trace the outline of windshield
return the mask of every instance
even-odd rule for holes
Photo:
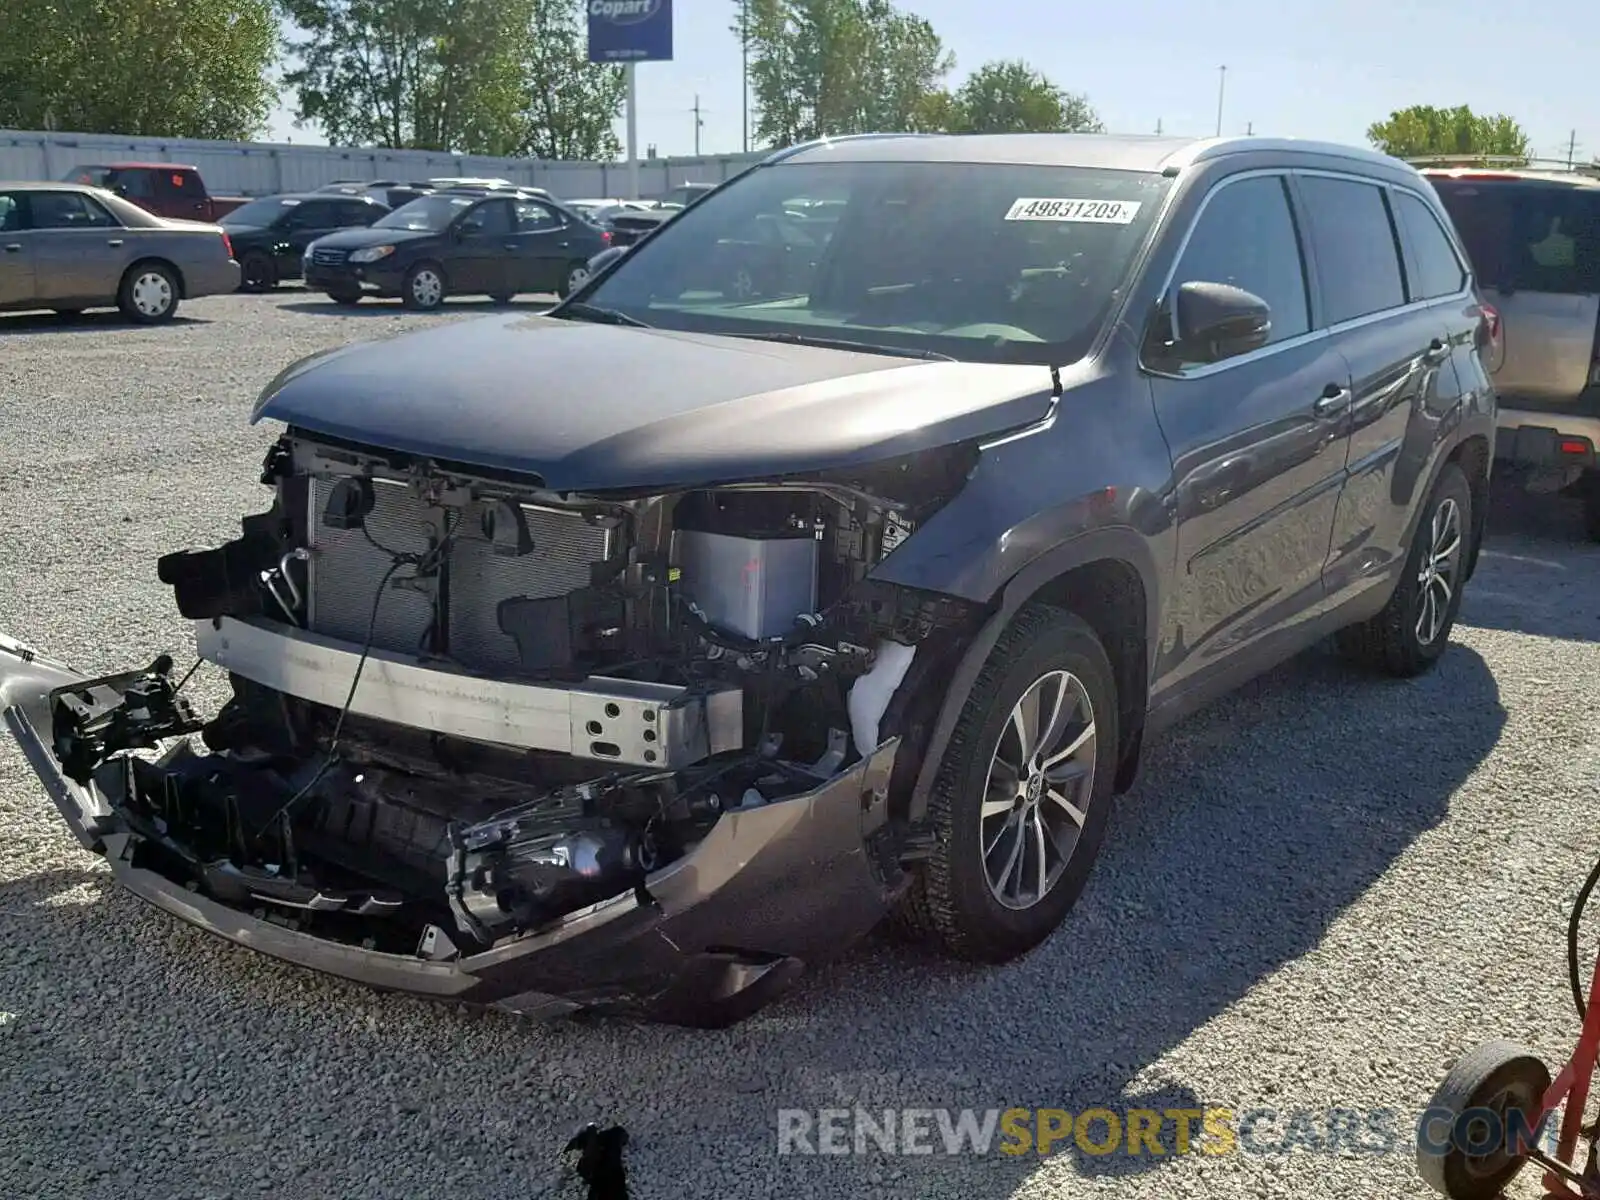
[[[476,198],[468,196],[429,195],[413,200],[376,221],[373,227],[437,232],[445,229],[455,217],[475,202]]]
[[[811,336],[976,360],[1065,363],[1082,357],[1127,281],[1130,265],[1170,184],[1158,175],[1097,169],[982,164],[800,161],[763,167],[676,215],[668,227],[620,262],[583,299],[652,326],[710,333]]]
[[[279,217],[301,203],[297,200],[275,197],[251,201],[222,216],[219,223],[226,227],[268,227]]]
[[[109,182],[117,173],[110,168],[101,166],[79,166],[61,177],[60,181],[99,187],[109,187]]]

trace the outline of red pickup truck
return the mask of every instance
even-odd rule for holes
[[[114,163],[77,166],[60,180],[105,188],[158,215],[212,223],[247,202],[249,197],[218,197],[210,194],[197,168],[191,165],[169,163],[118,162]]]

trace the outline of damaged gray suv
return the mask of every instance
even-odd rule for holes
[[[165,656],[145,669],[93,679],[0,638],[0,700],[7,724],[75,834],[135,893],[166,912],[258,951],[378,987],[532,1013],[591,1007],[698,1025],[736,1021],[886,916],[954,957],[998,963],[1023,955],[1055,930],[1084,887],[1116,793],[1131,786],[1146,735],[1327,635],[1381,672],[1417,674],[1441,656],[1478,551],[1495,428],[1495,397],[1478,357],[1487,332],[1467,261],[1433,192],[1412,168],[1368,152],[1297,141],[1028,136],[859,137],[790,148],[715,191],[547,315],[504,314],[323,353],[288,368],[264,389],[253,416],[283,423],[261,475],[271,501],[220,549],[171,553],[154,566],[196,631],[199,657],[230,673],[232,699],[212,715],[193,711]]]

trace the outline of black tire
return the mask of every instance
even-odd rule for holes
[[[118,307],[127,320],[140,324],[158,324],[170,321],[177,311],[181,291],[175,271],[165,263],[157,261],[145,261],[133,265],[125,273],[118,289]]]
[[[999,640],[971,690],[941,762],[928,805],[934,844],[930,858],[919,867],[895,915],[895,925],[950,957],[971,962],[1003,963],[1024,955],[1049,937],[1064,919],[1086,884],[1109,818],[1118,742],[1117,709],[1114,675],[1104,649],[1092,629],[1074,614],[1037,603],[1025,606]],[[1054,672],[1067,672],[1081,683],[1093,721],[1094,760],[1077,796],[1084,819],[1063,861],[1058,851],[1057,879],[1046,887],[1043,898],[1021,908],[1001,904],[992,885],[982,843],[988,834],[982,814],[993,760],[1011,736],[1011,712],[1033,684]],[[1022,799],[1016,812],[989,817],[1002,828],[990,844],[1003,857],[1003,839],[1029,801]],[[1019,868],[1028,873],[1036,860],[1024,852]]]
[[[557,293],[559,298],[565,299],[584,285],[590,276],[587,260],[575,260],[565,265]]]
[[[1525,1152],[1509,1142],[1512,1134],[1531,1133],[1537,1125],[1543,1096],[1552,1081],[1548,1070],[1535,1054],[1515,1042],[1495,1041],[1471,1050],[1455,1063],[1426,1109],[1427,1137],[1418,1139],[1417,1168],[1423,1182],[1450,1200],[1494,1200],[1528,1162]],[[1508,1129],[1507,1113],[1520,1113],[1521,1126]],[[1499,1112],[1498,1121],[1469,1115],[1476,1111]],[[1474,1156],[1467,1151],[1481,1142],[1488,1143],[1486,1153]],[[1447,1143],[1442,1154],[1438,1152],[1440,1142]],[[1500,1126],[1497,1139],[1493,1127],[1496,1122]]]
[[[495,293],[490,296],[491,302],[496,305],[503,306],[511,304],[515,298],[514,294],[508,293]]]
[[[1339,631],[1335,636],[1336,646],[1349,658],[1372,669],[1400,678],[1416,676],[1431,668],[1446,650],[1461,602],[1465,565],[1470,559],[1477,528],[1473,518],[1472,493],[1465,475],[1456,464],[1445,464],[1433,490],[1422,509],[1400,579],[1385,608],[1369,620]],[[1453,519],[1457,534],[1455,549],[1448,558],[1448,572],[1442,567],[1437,573],[1450,593],[1446,602],[1436,582],[1424,583],[1419,579],[1433,551],[1436,532]]]
[[[425,261],[414,266],[407,272],[401,292],[402,304],[407,308],[420,311],[433,311],[441,306],[446,296],[446,276],[441,265],[431,261]],[[425,280],[434,280],[434,285],[425,285]]]
[[[68,307],[66,308],[57,308],[51,309],[55,314],[66,319],[74,319],[82,315],[85,309],[76,307]]]
[[[240,290],[252,293],[262,293],[274,289],[278,282],[276,266],[268,255],[258,251],[249,253],[241,263],[241,277]]]
[[[359,290],[347,292],[327,292],[326,296],[337,304],[349,306],[359,304],[363,298],[363,293]]]
[[[1590,471],[1584,477],[1582,483],[1582,496],[1584,508],[1584,518],[1586,533],[1591,541],[1600,542],[1600,472]]]

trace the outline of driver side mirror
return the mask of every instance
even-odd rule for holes
[[[461,240],[482,233],[484,226],[481,219],[467,219],[458,224],[455,228],[455,240]]]
[[[1191,280],[1179,286],[1174,299],[1176,343],[1172,348],[1183,360],[1193,363],[1214,363],[1258,349],[1269,342],[1272,327],[1270,307],[1261,297],[1232,285]]]

